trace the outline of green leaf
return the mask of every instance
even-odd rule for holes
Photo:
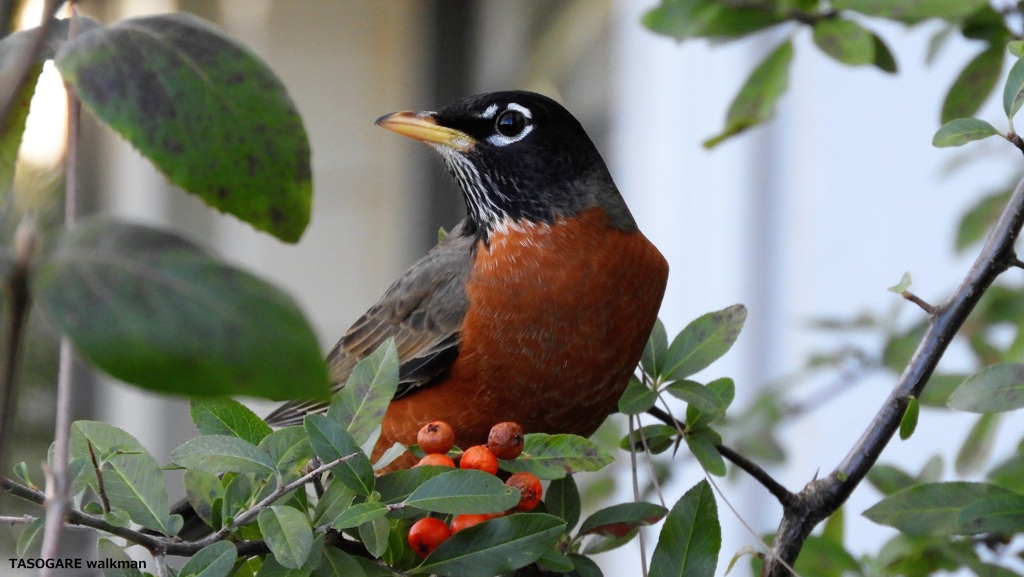
[[[993,126],[986,121],[974,118],[960,118],[947,122],[933,135],[932,145],[936,147],[958,147],[973,141],[980,140],[1000,133]]]
[[[1024,532],[1024,495],[1013,493],[1007,493],[978,500],[963,508],[957,519],[957,524],[961,534],[975,534],[992,533],[1008,535]]]
[[[209,435],[193,439],[173,450],[170,457],[173,462],[184,467],[212,473],[232,472],[243,473],[276,473],[276,468],[268,454],[250,443],[236,437],[219,435]]]
[[[826,540],[841,546],[845,539],[845,508],[841,506],[833,514],[828,517],[823,525],[821,537]]]
[[[957,522],[960,512],[969,505],[986,498],[1013,493],[998,486],[980,483],[955,482],[921,484],[898,492],[884,499],[864,512],[864,516],[878,524],[894,527],[909,535],[916,536],[945,536],[961,534],[962,530]]]
[[[389,404],[397,389],[398,381],[398,353],[393,339],[388,339],[370,355],[356,364],[346,384],[333,398],[327,413],[328,417],[346,426],[348,432],[359,446],[364,444],[382,420]]]
[[[741,4],[737,5],[709,0],[662,0],[660,4],[643,16],[643,25],[654,32],[682,40],[690,38],[730,39],[742,37],[785,21],[785,16],[770,5],[765,8],[760,8],[755,4],[748,6]]]
[[[786,39],[755,68],[731,103],[727,114],[725,127],[721,133],[707,140],[703,143],[706,148],[711,148],[727,139],[769,119],[773,113],[776,103],[788,86],[789,70],[793,55],[792,41]]]
[[[431,573],[448,577],[487,577],[503,574],[525,566],[535,561],[552,548],[565,529],[565,523],[556,517],[537,513],[521,513],[514,515],[492,519],[461,531],[445,541],[416,568],[416,572]]]
[[[320,564],[312,574],[316,577],[369,577],[355,557],[335,547],[325,547]]]
[[[685,402],[689,405],[693,405],[703,413],[707,413],[716,418],[722,416],[726,410],[723,400],[718,394],[702,384],[688,380],[682,380],[666,386],[664,390],[673,396]]]
[[[663,323],[659,317],[656,321],[651,334],[645,346],[641,359],[641,368],[648,374],[655,378],[662,376],[661,371],[663,367],[664,359],[668,346],[667,334]]]
[[[100,538],[97,544],[98,558],[114,562],[115,567],[102,570],[104,577],[143,577],[143,572],[138,569],[133,567],[132,559],[124,552],[124,548],[105,538]],[[120,565],[125,568],[118,567]]]
[[[901,294],[905,291],[909,289],[912,284],[912,278],[909,272],[904,272],[899,283],[887,289],[890,292],[897,294]]]
[[[403,502],[420,486],[432,478],[452,471],[451,467],[433,466],[420,466],[409,469],[395,471],[381,476],[376,480],[375,489],[381,496],[381,501],[387,504],[395,504]]]
[[[671,510],[662,528],[651,562],[649,577],[713,577],[716,568],[721,542],[721,531],[713,492],[709,483],[703,480],[686,492]]]
[[[255,577],[307,577],[316,569],[320,566],[324,553],[324,536],[320,535],[313,540],[312,545],[306,561],[298,568],[285,567],[275,555],[264,556]],[[235,577],[239,577],[236,572]]]
[[[992,92],[1002,74],[1004,55],[1003,47],[999,45],[991,45],[972,59],[959,74],[950,88],[942,105],[941,122],[944,124],[956,119],[970,117],[977,113]]]
[[[267,545],[277,562],[288,568],[298,569],[307,561],[313,545],[313,534],[307,518],[303,512],[291,507],[274,505],[259,512],[258,517],[258,523]]]
[[[220,541],[205,547],[189,559],[181,568],[178,573],[178,577],[226,577],[230,575],[237,558],[235,547],[230,541]]]
[[[955,463],[955,470],[959,476],[967,476],[981,471],[992,451],[999,422],[1000,415],[990,413],[982,414],[971,429],[966,440],[958,451]]]
[[[658,522],[668,514],[668,510],[659,505],[643,502],[617,504],[600,510],[589,516],[580,527],[579,535],[594,534],[616,537],[622,537],[638,527],[652,525]]]
[[[193,470],[184,471],[183,482],[188,502],[199,517],[208,525],[216,529],[220,528],[223,522],[222,509],[225,496],[225,489],[217,474]]]
[[[979,241],[983,240],[989,229],[994,224],[1011,197],[1011,190],[1007,189],[986,196],[981,199],[962,216],[958,226],[955,248],[959,252]]]
[[[331,469],[333,475],[358,495],[367,496],[374,491],[374,472],[368,457],[358,446],[342,425],[326,416],[313,414],[305,417],[304,426],[312,446],[322,463],[328,463],[349,455],[355,455]]]
[[[518,504],[520,497],[519,491],[506,485],[494,475],[475,470],[453,470],[427,480],[410,494],[404,501],[405,505],[428,511],[449,514],[472,514],[493,513],[507,510]]]
[[[529,471],[542,480],[554,480],[576,472],[590,472],[599,470],[614,460],[610,453],[592,441],[578,436],[566,434],[550,435],[539,433],[526,434],[523,454],[515,460],[501,460],[500,465],[503,470],[513,472]]]
[[[841,63],[854,66],[864,65],[872,63],[875,57],[875,39],[872,34],[853,20],[837,19],[821,19],[813,25],[813,39],[816,45],[825,53]]]
[[[869,470],[866,478],[868,482],[884,495],[890,495],[915,485],[918,483],[914,477],[903,471],[893,466],[882,464],[877,464]]]
[[[1011,411],[1024,407],[1024,364],[1012,363],[1001,363],[987,367],[972,375],[957,388],[948,400],[948,406],[955,410],[978,413]]]
[[[1024,494],[1024,452],[1018,452],[988,472],[987,478],[993,483],[1004,487],[1020,494]]]
[[[366,523],[370,523],[387,515],[389,510],[386,504],[378,502],[369,501],[361,503],[355,504],[345,510],[331,522],[331,527],[340,530],[351,528],[358,527]]]
[[[387,519],[379,517],[359,526],[358,531],[359,537],[367,551],[371,555],[375,558],[379,558],[387,552],[390,529]]]
[[[291,426],[274,431],[259,443],[258,448],[268,454],[276,469],[282,476],[283,481],[287,483],[297,479],[306,473],[307,466],[314,457],[314,453],[309,441],[309,438],[302,426]]]
[[[332,479],[327,485],[323,493],[317,501],[313,516],[312,523],[315,526],[330,524],[343,512],[350,507],[354,500],[356,494],[343,483],[336,479]]]
[[[834,10],[852,10],[868,16],[873,16],[910,23],[914,23],[931,18],[940,18],[948,20],[957,20],[968,16],[986,5],[988,0],[832,0],[831,5]]]
[[[1024,58],[1019,58],[1011,68],[1004,86],[1003,99],[1003,104],[1004,110],[1008,118],[1012,118],[1016,113],[1024,102]]]
[[[206,435],[223,435],[236,436],[254,444],[258,444],[273,431],[268,424],[257,416],[251,409],[232,399],[224,397],[211,397],[207,398],[190,398],[190,416],[201,434]]]
[[[843,547],[842,543],[832,541],[816,535],[810,535],[804,543],[795,566],[796,574],[803,575],[839,576],[848,575],[864,575],[865,571],[854,557]]]
[[[724,476],[727,472],[724,460],[712,441],[704,435],[698,434],[708,429],[703,429],[687,435],[685,438],[686,443],[690,451],[706,471],[716,476]]]
[[[688,324],[674,339],[667,352],[665,375],[668,380],[681,380],[704,369],[727,352],[735,341],[743,327],[747,313],[744,305],[733,305],[722,310],[706,314]]]
[[[194,194],[213,207],[233,215],[285,241],[297,242],[309,222],[312,192],[309,142],[300,115],[282,83],[257,56],[207,23],[191,15],[180,13],[130,19],[82,33],[58,52],[55,61],[64,78],[88,108],[150,159],[173,183]]]
[[[728,378],[720,378],[708,383],[706,388],[718,396],[719,402],[715,405],[722,409],[718,411],[706,412],[701,410],[694,404],[688,404],[686,411],[686,423],[688,428],[693,429],[697,429],[706,427],[710,424],[724,415],[725,411],[735,398],[735,386],[733,380]]]
[[[14,97],[11,107],[0,123],[0,206],[7,206],[13,191],[18,154],[30,108],[31,101],[34,95],[37,83],[44,66],[40,63],[30,67],[24,82]],[[4,42],[0,42],[0,48],[7,42],[5,37]]]
[[[662,452],[675,445],[679,432],[675,428],[661,424],[656,424],[652,425],[647,425],[636,430],[633,436],[633,441],[637,446],[638,449],[642,447],[639,443],[646,442],[648,450],[653,454],[657,454]],[[620,442],[620,448],[628,451],[632,449],[629,435],[625,435]]]
[[[1015,40],[1007,43],[1006,48],[1007,50],[1013,57],[1018,58],[1024,56],[1024,40]]]
[[[570,474],[562,478],[551,481],[544,495],[544,502],[548,513],[560,518],[566,522],[566,530],[571,531],[579,521],[581,513],[581,501],[580,494],[574,479]]]
[[[908,400],[908,404],[901,419],[899,434],[901,440],[906,440],[910,438],[917,426],[920,409],[919,403],[916,397],[912,396]]]
[[[874,46],[874,57],[872,63],[878,69],[891,74],[895,74],[898,70],[898,67],[895,58],[887,44],[876,34],[872,33],[872,38]]]
[[[176,534],[181,522],[181,516],[171,516],[163,471],[157,462],[134,437],[120,429],[101,422],[79,421],[72,424],[72,443],[79,446],[89,443],[100,453],[101,469],[106,495],[113,509],[127,513],[130,519],[146,528],[169,536]]]
[[[40,552],[46,521],[45,517],[40,517],[25,526],[18,538],[16,549],[16,555],[21,558],[37,557]]]
[[[636,415],[645,412],[653,407],[658,397],[657,391],[653,390],[634,376],[631,376],[628,384],[619,401],[618,406],[619,411],[628,415]]]
[[[33,283],[38,304],[93,364],[119,379],[159,392],[209,396],[243,394],[280,400],[297,396],[326,398],[330,385],[316,336],[296,304],[287,295],[258,278],[213,259],[200,248],[176,235],[139,225],[92,219],[81,223],[61,237],[56,250],[41,264]]]
[[[573,564],[574,568],[568,577],[605,577],[599,566],[590,558],[580,554],[572,553],[566,556]]]

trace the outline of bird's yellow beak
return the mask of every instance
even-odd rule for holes
[[[376,120],[375,124],[399,134],[429,144],[438,144],[446,146],[460,152],[469,152],[477,142],[464,132],[437,124],[435,117],[431,113],[421,112],[404,111],[384,115]]]

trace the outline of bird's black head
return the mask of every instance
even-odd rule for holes
[[[468,230],[486,237],[494,229],[508,223],[525,220],[537,223],[551,223],[561,217],[568,217],[595,206],[603,206],[616,226],[631,230],[635,225],[616,188],[598,151],[578,121],[562,106],[546,96],[525,91],[509,91],[478,95],[455,102],[436,112],[398,112],[379,118],[376,124],[431,145],[440,153],[449,171],[461,186],[468,208]]]

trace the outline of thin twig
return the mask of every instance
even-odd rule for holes
[[[43,558],[55,558],[59,556],[60,533],[68,510],[69,484],[67,469],[70,442],[71,396],[74,351],[67,337],[61,337],[57,384],[55,437],[52,476],[53,486],[46,507],[47,511],[41,553]],[[77,184],[80,104],[72,87],[65,86],[67,91],[68,121],[68,133],[65,166],[65,224],[70,227],[74,223],[78,192]],[[68,33],[69,39],[77,35],[79,26],[77,14],[72,0],[68,2],[71,20]],[[45,568],[40,573],[41,577],[50,577],[54,570]]]
[[[11,109],[29,78],[29,73],[36,61],[36,56],[44,45],[50,27],[54,21],[54,16],[64,0],[47,0],[44,6],[40,27],[36,30],[35,35],[27,50],[22,53],[11,77],[14,81],[0,85],[0,118],[7,118]]]
[[[258,515],[260,511],[276,501],[286,494],[310,481],[319,475],[346,461],[362,453],[357,452],[338,458],[311,471],[292,482],[285,485],[279,485],[272,493],[255,505],[235,517],[232,523],[233,527],[240,527],[248,523]],[[215,533],[197,542],[203,546],[206,546],[223,539],[230,533],[232,527],[225,526]]]
[[[900,294],[905,299],[917,305],[929,315],[934,315],[937,310],[937,308],[908,290],[903,290]]]
[[[919,397],[942,356],[970,313],[997,277],[1018,260],[1013,247],[1024,223],[1024,180],[1018,185],[988,237],[985,245],[967,274],[951,297],[930,316],[926,332],[896,385],[862,435],[839,465],[827,476],[809,483],[786,509],[774,540],[772,554],[766,557],[762,575],[774,577],[789,575],[784,563],[792,566],[812,529],[841,506],[867,474],[897,430],[909,397]]]
[[[726,445],[722,444],[715,447],[722,456],[747,473],[766,488],[780,503],[783,507],[787,507],[794,499],[794,495],[757,464],[744,457]],[[682,425],[666,412],[656,407],[652,407],[647,412],[669,426],[673,426],[682,431]]]

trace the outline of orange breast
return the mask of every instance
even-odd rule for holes
[[[497,422],[512,420],[520,423],[526,432],[569,433],[590,436],[613,409],[638,361],[659,309],[667,280],[668,264],[657,250],[640,232],[624,232],[611,226],[603,209],[591,209],[575,218],[546,225],[522,224],[492,233],[489,247],[478,244],[473,271],[466,287],[470,305],[462,327],[459,356],[445,380],[393,402],[385,417],[378,452],[394,442],[414,443],[417,430],[428,421],[438,419],[448,421],[457,430],[457,445],[464,447],[485,442],[488,431]]]

